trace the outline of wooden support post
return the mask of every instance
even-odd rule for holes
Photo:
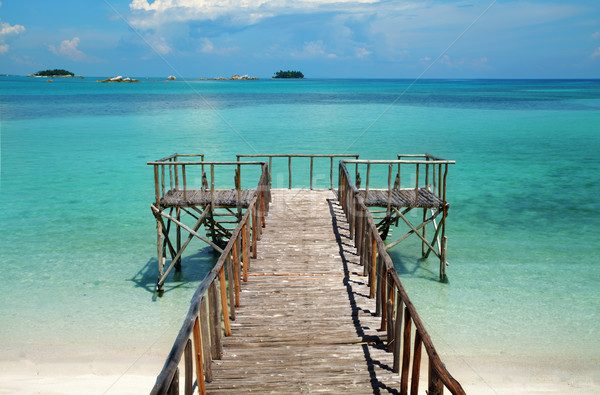
[[[376,275],[377,273],[376,292],[376,316],[381,316],[382,312],[382,305],[381,303],[382,299],[381,295],[385,278],[383,276],[383,259],[381,254],[377,255]]]
[[[446,275],[447,253],[447,237],[443,236],[441,240],[441,248],[440,269],[440,281],[446,281],[447,277]]]
[[[235,321],[235,293],[234,289],[235,285],[235,281],[233,278],[232,261],[231,256],[228,252],[225,262],[227,273],[227,283],[228,287],[229,301],[230,317],[232,321]]]
[[[179,173],[178,166],[176,165],[174,165],[175,175],[175,189],[178,190],[179,190]],[[178,158],[176,155],[173,160],[176,164],[178,162]]]
[[[164,283],[159,280],[163,277],[165,261],[163,257],[163,247],[162,222],[157,217],[157,248],[158,270],[158,276],[157,289],[159,296],[162,296],[164,292]]]
[[[377,273],[376,269],[377,267],[377,243],[374,235],[371,234],[371,255],[370,260],[371,258],[370,268],[371,272],[370,279],[370,293],[369,298],[373,299],[376,293]]]
[[[380,294],[381,300],[380,304],[381,306],[381,325],[380,330],[384,332],[387,328],[387,287],[388,289],[387,283],[388,281],[387,268],[384,261],[382,261],[382,275],[381,280],[382,278],[381,290]]]
[[[415,192],[415,200],[414,202],[415,206],[418,206],[419,185],[419,165],[417,162],[416,167],[416,173]]]
[[[257,259],[257,227],[258,229],[257,222],[256,209],[256,205],[252,208],[251,209],[251,213],[250,218],[252,218],[252,255],[253,259]]]
[[[366,202],[368,198],[370,179],[370,164],[371,163],[367,164],[367,173],[366,177],[365,194],[365,200]]]
[[[428,252],[428,247],[426,243],[422,241],[422,258],[426,258],[425,257]],[[427,239],[427,225],[424,225],[422,229],[422,233],[423,239]],[[423,208],[423,223],[425,223],[427,219],[427,213],[428,209],[427,208]]]
[[[242,253],[241,251],[243,258],[243,281],[246,282],[248,281],[248,268],[250,259],[249,258],[248,243],[247,224],[243,224],[241,231],[242,237]]]
[[[191,339],[187,339],[187,341],[184,352],[185,365],[185,374],[184,395],[192,395],[193,389],[193,362],[192,347],[192,343]]]
[[[387,326],[386,330],[387,334],[387,346],[386,348],[387,352],[392,352],[394,343],[396,339],[394,335],[395,330],[394,319],[394,312],[395,298],[396,296],[394,291],[395,289],[395,285],[392,278],[388,278],[388,285],[387,294],[388,298],[386,303],[387,307]]]
[[[388,171],[388,189],[387,206],[386,217],[390,217],[391,213],[391,206],[392,186],[392,166],[390,163]]]
[[[311,156],[310,159],[310,190],[313,190],[313,167],[314,157]]]
[[[160,210],[161,207],[160,202],[161,197],[160,193],[159,182],[159,174],[158,165],[154,165],[154,169],[155,187],[155,199],[156,207]]]
[[[181,251],[181,226],[177,224],[176,225],[176,245],[177,251]],[[182,266],[181,265],[181,257],[179,257],[175,263],[175,267],[176,271],[181,271]],[[176,207],[176,217],[177,221],[181,222],[181,211],[180,207]]]
[[[400,296],[400,293],[398,293],[398,299],[396,311],[395,328],[395,343],[393,346],[393,372],[398,373],[400,369],[401,351],[401,338],[403,311],[403,302]]]
[[[405,308],[404,327],[403,347],[402,358],[401,387],[400,394],[407,394],[408,386],[408,378],[410,359],[411,328],[411,320],[410,311]]]
[[[163,164],[161,167],[161,186],[162,196],[166,195],[165,194],[165,167]]]
[[[330,157],[330,188],[333,192],[334,189],[333,182],[333,172],[334,156]],[[340,188],[340,185],[338,185],[338,188]]]
[[[292,177],[291,160],[291,156],[289,156],[288,159],[289,179],[288,177],[289,182],[288,185],[288,189],[291,189],[292,187]]]
[[[233,276],[233,280],[235,291],[235,306],[238,307],[240,306],[240,281],[239,264],[238,243],[235,239],[232,248],[232,256]]]
[[[221,330],[221,326],[220,311],[217,288],[217,282],[213,281],[208,290],[209,314],[211,347],[211,353],[212,359],[220,360],[222,357]]]
[[[225,336],[232,336],[229,319],[229,315],[227,303],[226,284],[224,270],[222,266],[219,272],[220,292],[220,297],[223,317],[225,329]]]
[[[418,395],[418,389],[420,374],[421,353],[422,345],[422,340],[418,329],[415,334],[414,347],[414,352],[412,369],[411,386],[411,395]]]
[[[208,321],[208,315],[205,298],[202,298],[200,304],[199,317],[201,334],[202,344],[203,357],[204,369],[205,378],[206,382],[212,382],[213,377],[212,373],[211,364],[211,354],[210,339]]]
[[[166,394],[169,395],[179,395],[179,368],[176,368],[173,377]]]
[[[433,362],[432,363],[431,358],[429,362],[429,366],[428,395],[443,395],[444,387],[443,383],[435,369]]]
[[[368,219],[365,215],[364,222],[364,226],[362,234],[362,239],[363,249],[361,257],[362,262],[363,266],[363,276],[367,276],[370,272],[370,250],[371,244],[369,239],[368,224]]]
[[[185,165],[182,165],[182,170],[183,188],[183,200],[186,201],[187,201],[187,191],[186,174],[186,170]]]
[[[196,366],[196,375],[198,386],[199,394],[204,395],[206,394],[204,375],[203,359],[202,348],[202,342],[200,333],[200,329],[199,320],[196,316],[194,327],[193,329],[194,347]]]

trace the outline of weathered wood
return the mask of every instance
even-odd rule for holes
[[[236,317],[235,312],[236,311],[235,306],[236,306],[235,301],[235,281],[233,277],[233,265],[231,256],[228,252],[226,259],[226,263],[225,263],[227,275],[227,284],[229,299],[229,315],[231,320],[234,321]]]
[[[434,364],[430,359],[429,364],[429,371],[428,378],[429,376],[428,385],[428,395],[443,395],[444,389],[444,385],[435,368]]]
[[[221,335],[221,327],[220,308],[218,299],[217,284],[214,281],[208,290],[209,316],[211,347],[211,355],[212,359],[221,359],[223,350],[222,348]]]
[[[179,369],[177,368],[174,375],[171,383],[167,392],[167,395],[179,395]]]
[[[212,358],[211,358],[210,335],[208,321],[208,313],[206,305],[207,301],[205,297],[200,304],[199,316],[200,328],[202,341],[203,361],[204,366],[205,382],[211,382],[213,378],[212,373],[211,364]]]
[[[196,318],[193,329],[194,348],[196,369],[196,375],[198,386],[199,393],[202,395],[206,394],[204,375],[203,359],[202,342],[201,338],[199,320],[197,316]]]
[[[185,366],[184,370],[185,378],[184,391],[185,395],[192,395],[193,389],[193,360],[192,347],[192,343],[191,339],[187,339],[184,355]]]
[[[421,355],[422,341],[418,329],[415,334],[414,347],[414,352],[412,372],[411,381],[411,395],[418,395],[418,390],[420,374]]]
[[[404,323],[403,349],[402,353],[401,384],[401,389],[400,394],[406,395],[408,388],[408,379],[410,359],[411,333],[411,318],[410,311],[407,307],[405,310]]]
[[[224,267],[221,267],[219,274],[220,291],[221,309],[224,323],[225,331],[225,336],[231,336],[232,334],[230,326],[229,315],[227,303],[226,284],[224,271]]]

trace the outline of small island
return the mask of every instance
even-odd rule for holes
[[[303,79],[304,77],[303,73],[299,71],[289,71],[291,70],[285,71],[281,70],[277,72],[276,72],[274,77],[272,78],[292,79]]]
[[[47,70],[39,71],[36,73],[28,75],[30,77],[53,77],[51,78],[60,77],[72,77],[76,76],[72,72],[62,69],[55,69],[51,70],[49,69]]]

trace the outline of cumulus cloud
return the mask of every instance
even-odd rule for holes
[[[78,49],[78,46],[80,41],[79,37],[75,37],[71,40],[66,40],[62,41],[58,47],[51,45],[48,46],[49,50],[53,53],[58,56],[64,56],[74,61],[82,61],[86,59],[86,56],[84,52]]]
[[[594,59],[599,56],[600,56],[600,47],[597,47],[595,51],[591,56],[592,59]]]
[[[309,58],[336,58],[337,55],[327,52],[323,43],[321,40],[316,40],[318,41],[305,42],[302,51],[293,51],[290,55],[295,58],[300,58],[304,59]]]
[[[14,36],[22,33],[26,30],[24,26],[18,24],[12,25],[8,23],[0,21],[0,54],[2,55],[8,52],[10,46],[6,42],[9,36]],[[1,7],[1,2],[0,5]]]

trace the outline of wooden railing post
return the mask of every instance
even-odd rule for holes
[[[412,371],[411,382],[411,395],[418,395],[418,389],[420,374],[421,352],[422,344],[422,340],[418,329],[415,334],[414,347],[414,351]]]
[[[191,339],[187,339],[184,353],[185,367],[185,374],[184,395],[192,395],[193,387],[193,362],[192,347],[192,343]]]
[[[208,289],[209,313],[211,348],[212,359],[220,360],[222,357],[221,330],[221,318],[217,290],[217,282],[216,278]]]
[[[435,368],[432,359],[429,362],[429,366],[428,395],[443,395],[444,390],[444,386]]]
[[[213,376],[212,377],[211,360],[212,360],[211,355],[210,339],[208,321],[208,315],[205,298],[201,298],[199,316],[200,325],[200,329],[202,342],[202,346],[204,369],[205,378],[206,382],[212,382]]]
[[[193,330],[194,345],[194,349],[196,365],[196,375],[198,386],[199,394],[204,395],[206,394],[204,375],[202,343],[200,332],[200,328],[198,316],[196,318]]]
[[[401,384],[401,394],[407,394],[408,384],[408,378],[410,358],[411,328],[411,317],[410,312],[407,307],[407,309],[405,309],[404,326],[403,349],[402,354],[402,361]]]
[[[220,292],[221,307],[223,318],[225,330],[225,336],[232,336],[230,325],[228,308],[227,301],[226,281],[225,280],[224,267],[221,267],[219,272]]]
[[[376,292],[377,272],[377,244],[375,236],[369,232],[371,240],[370,275],[370,291],[369,298],[374,299]]]

